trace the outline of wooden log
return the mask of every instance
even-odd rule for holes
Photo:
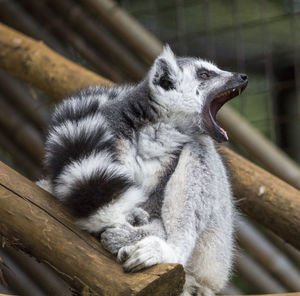
[[[280,284],[266,271],[248,255],[242,252],[238,252],[235,266],[240,274],[256,288],[256,292],[261,293],[282,293],[288,291]]]
[[[161,51],[161,43],[151,34],[144,28],[132,17],[119,7],[116,2],[109,0],[80,0],[82,4],[88,7],[92,13],[93,13],[124,41],[123,42],[129,46],[134,52],[150,64],[157,56]]]
[[[30,155],[32,160],[34,160],[37,165],[41,165],[44,154],[44,147],[41,135],[13,108],[6,102],[2,96],[0,96],[0,124],[1,128],[5,130],[7,135],[8,133],[16,144],[21,147]]]
[[[297,268],[291,263],[289,259],[285,254],[280,251],[270,242],[253,226],[245,220],[240,219],[238,226],[238,240],[241,246],[258,261],[260,262],[263,267],[274,275],[275,275],[277,279],[291,291],[300,291],[300,274]]]
[[[140,273],[130,274],[123,272],[121,265],[114,262],[114,258],[101,248],[100,243],[87,233],[79,230],[73,223],[72,217],[62,205],[48,193],[0,162],[0,232],[8,241],[11,245],[31,254],[55,270],[66,282],[79,291],[87,291],[92,295],[120,295],[124,296],[129,295],[179,295],[182,290],[184,279],[184,272],[181,265],[171,264],[162,264],[146,270]]]
[[[0,246],[0,254],[2,253],[10,258],[13,262],[35,285],[41,289],[44,295],[72,296],[72,288],[68,285],[52,270],[43,264],[44,263],[39,262],[33,257],[21,251],[6,245],[2,249]],[[5,260],[5,256],[3,256],[3,260],[6,265],[9,263]],[[28,291],[30,292],[29,296],[34,295],[33,291]],[[25,294],[19,292],[22,296]],[[35,295],[41,295],[35,293]],[[14,287],[14,285],[11,286]]]
[[[299,189],[300,189],[300,166],[285,153],[267,139],[252,126],[248,122],[246,119],[241,116],[238,112],[226,105],[222,107],[218,115],[218,119],[224,129],[229,131],[229,137],[232,138],[235,143],[240,144],[252,155],[271,172],[280,178]]]
[[[42,173],[41,167],[37,166],[26,153],[13,142],[10,137],[9,137],[1,131],[0,132],[0,147],[6,151],[13,159],[15,162],[17,167],[22,169],[24,174],[25,172],[27,176],[33,180],[36,180],[41,177]]]
[[[43,296],[47,295],[38,287],[36,283],[32,281],[24,271],[13,261],[11,257],[4,253],[2,249],[0,249],[0,255],[2,259],[2,262],[0,262],[0,271],[2,271],[5,282],[8,284],[8,287],[12,288],[14,292],[18,295],[27,296],[36,295]]]
[[[96,51],[89,46],[84,39],[83,39],[73,30],[69,26],[64,20],[56,16],[49,8],[44,1],[26,0],[19,0],[22,5],[32,14],[41,21],[41,23],[50,27],[52,32],[60,39],[65,42],[66,41],[80,53],[89,63],[93,68],[99,71],[102,75],[106,76],[114,81],[119,82],[124,81],[121,74],[117,68],[111,65],[104,59],[99,56]]]
[[[300,250],[300,192],[293,187],[254,164],[229,149],[229,148],[222,146],[219,150],[227,162],[234,194],[238,200],[238,207],[257,222],[263,225]]]
[[[18,77],[43,90],[54,98],[61,99],[68,94],[85,87],[92,85],[97,85],[101,84],[112,85],[107,79],[100,77],[94,73],[83,68],[59,55],[50,49],[41,42],[36,41],[0,23],[0,67]]]
[[[66,19],[70,22],[77,32],[79,32],[92,44],[106,56],[108,57],[111,63],[118,67],[120,67],[136,81],[142,80],[146,72],[146,67],[123,45],[115,39],[113,37],[107,30],[98,23],[93,20],[90,15],[86,14],[82,7],[72,0],[66,0],[62,1],[58,0],[48,0],[49,3]]]
[[[54,38],[45,28],[40,26],[27,12],[14,1],[0,1],[0,17],[1,21],[21,32],[37,40],[42,40],[49,46],[57,52],[65,56],[66,56],[66,51],[59,41]]]
[[[230,163],[229,168],[231,173],[234,192],[235,196],[240,199],[239,205],[243,211],[296,247],[300,249],[300,204],[299,191],[225,147],[219,151],[222,151],[227,161]],[[112,83],[80,67],[56,54],[48,48],[17,32],[5,26],[0,24],[0,65],[10,72],[42,89],[46,92],[58,98],[85,86],[99,84],[113,85]]]
[[[266,234],[276,246],[277,244],[281,250],[282,250],[291,258],[295,265],[296,265],[300,266],[300,251],[291,245],[287,243],[282,239],[278,236],[272,232],[268,230],[266,230]]]
[[[43,133],[46,129],[48,125],[49,111],[47,113],[44,106],[42,105],[40,100],[34,100],[26,88],[17,79],[1,69],[0,70],[0,91],[10,103],[32,123],[36,129]]]

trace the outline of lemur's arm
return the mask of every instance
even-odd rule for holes
[[[195,245],[196,240],[207,225],[214,202],[210,196],[209,187],[212,177],[206,163],[199,158],[197,147],[195,152],[193,147],[189,145],[182,151],[176,170],[169,181],[165,192],[164,203],[162,210],[162,222],[166,237],[165,239],[157,236],[154,231],[149,232],[150,235],[133,245],[121,248],[118,254],[118,259],[124,263],[124,269],[128,271],[136,271],[154,264],[161,263],[180,263],[185,265]],[[202,182],[197,181],[202,177]]]
[[[122,222],[121,215],[122,205],[118,206],[119,211],[109,210],[107,205],[113,201],[117,201],[120,196],[126,196],[129,200],[139,194],[139,189],[135,187],[131,177],[124,167],[118,161],[115,151],[115,140],[114,135],[105,117],[101,112],[103,105],[109,104],[109,100],[117,96],[121,89],[115,88],[103,88],[91,87],[72,96],[57,107],[54,113],[46,143],[46,154],[45,163],[52,186],[54,195],[70,208],[74,215],[80,219],[80,226],[91,232],[101,231],[101,227],[109,225],[109,221]],[[97,212],[100,208],[104,210],[101,214],[101,221],[97,220]]]

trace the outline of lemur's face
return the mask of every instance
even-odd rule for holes
[[[155,61],[150,71],[149,78],[150,88],[153,96],[167,111],[169,117],[177,126],[177,127],[194,136],[201,134],[208,134],[219,142],[228,140],[226,131],[217,124],[216,116],[219,109],[228,101],[241,93],[247,87],[248,78],[246,74],[234,73],[221,70],[212,63],[196,58],[176,58],[170,48],[167,46],[159,57]]]

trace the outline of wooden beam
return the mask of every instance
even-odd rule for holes
[[[260,263],[262,267],[268,271],[273,275],[286,287],[288,288],[288,291],[300,291],[300,274],[299,270],[288,257],[288,256],[273,244],[260,232],[250,223],[245,219],[240,219],[238,226],[238,231],[237,236],[239,244]]]
[[[75,289],[89,291],[91,295],[123,295],[180,295],[184,282],[184,272],[181,265],[171,264],[162,264],[135,274],[124,273],[121,265],[116,263],[114,257],[107,253],[96,239],[87,233],[78,229],[74,224],[71,216],[63,206],[52,196],[30,181],[2,163],[0,163],[0,232],[10,244],[32,255],[52,268],[67,282]]]
[[[137,21],[123,10],[119,6],[116,2],[108,0],[80,0],[81,3],[89,8],[92,13],[93,13],[98,17],[100,21],[105,23],[119,38],[123,40],[124,44],[127,44],[133,51],[147,62],[151,64],[156,57],[160,54],[162,47],[160,41],[155,38],[152,34],[140,25],[139,25]]]
[[[56,53],[41,42],[36,41],[0,23],[0,67],[19,78],[24,80],[38,88],[43,90],[52,97],[57,99],[61,99],[68,94],[82,88],[92,85],[97,85],[101,84],[112,85],[110,81],[97,75],[92,72],[81,67]]]
[[[283,286],[270,274],[250,256],[243,252],[239,251],[236,255],[236,259],[235,268],[242,277],[245,278],[250,285],[255,288],[255,291],[259,293],[279,293],[288,292],[288,290]]]
[[[109,62],[116,65],[131,76],[136,81],[143,79],[146,73],[147,68],[133,54],[129,49],[120,42],[109,32],[98,22],[95,22],[91,16],[85,12],[80,5],[73,0],[66,0],[62,1],[58,0],[50,0],[49,3],[76,29],[76,31],[81,33],[81,35],[88,39],[90,43],[94,45],[99,51],[109,58]]]
[[[234,143],[239,144],[246,148],[246,151],[257,160],[264,165],[264,167],[277,176],[298,189],[300,189],[300,169],[299,165],[277,146],[270,141],[259,132],[240,114],[228,105],[223,106],[218,115],[218,119],[222,127],[229,132],[229,137]],[[241,98],[242,101],[245,98]]]
[[[228,148],[223,146],[219,150],[227,162],[234,194],[238,201],[237,202],[238,207],[257,222],[263,225],[271,230],[279,236],[300,250],[300,192],[296,189],[263,169],[254,164],[232,151]]]

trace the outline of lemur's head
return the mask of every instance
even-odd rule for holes
[[[218,110],[228,101],[242,92],[247,87],[248,78],[246,74],[234,73],[221,70],[212,63],[196,58],[176,58],[169,46],[166,46],[161,54],[155,61],[149,73],[149,84],[151,93],[153,97],[166,110],[167,117],[175,123],[179,129],[194,136],[201,134],[208,134],[219,142],[228,140],[226,132],[217,123],[216,118]]]

